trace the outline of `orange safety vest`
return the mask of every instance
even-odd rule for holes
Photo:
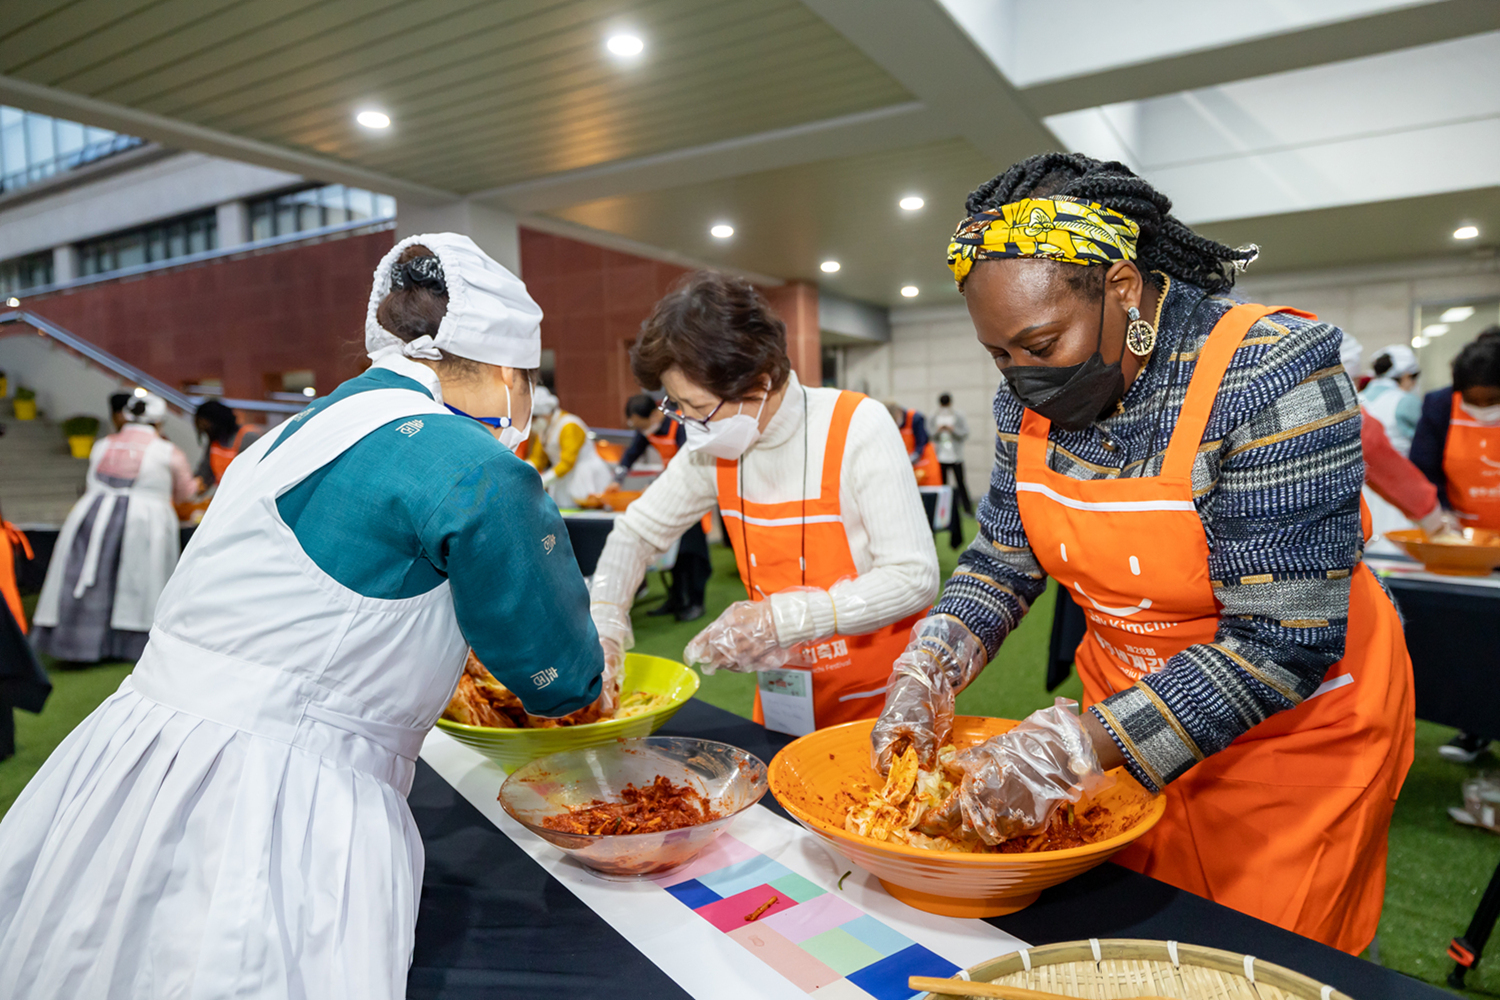
[[[1456,391],[1452,394],[1451,417],[1443,458],[1443,470],[1446,477],[1448,500],[1464,526],[1500,530],[1500,426],[1480,424],[1463,410],[1461,394]]]
[[[232,445],[224,446],[211,441],[209,455],[210,467],[214,475],[216,483],[221,481],[231,462],[240,453],[244,436],[251,431],[260,431],[261,427],[254,425],[241,425],[236,433]]]
[[[1344,658],[1328,669],[1323,685],[1299,705],[1267,719],[1166,786],[1168,808],[1157,828],[1113,859],[1148,875],[1352,954],[1365,949],[1375,933],[1384,898],[1388,821],[1413,755],[1414,717],[1412,670],[1397,612],[1365,563],[1353,570]],[[1194,504],[1192,469],[1224,373],[1251,324],[1273,312],[1298,312],[1259,305],[1238,305],[1220,319],[1200,355],[1158,477],[1078,481],[1054,472],[1047,465],[1049,422],[1028,409],[1022,421],[1016,467],[1017,500],[1027,539],[1044,569],[1075,596],[1089,622],[1075,657],[1088,705],[1126,688],[1192,645],[1215,643],[1220,617],[1208,569],[1209,544]],[[1271,686],[1280,684],[1241,660],[1243,668]]]
[[[840,485],[844,451],[853,414],[864,395],[844,390],[837,399],[826,442],[819,494],[802,501],[760,504],[739,496],[737,461],[719,459],[717,465],[718,501],[741,577],[752,600],[760,601],[779,591],[800,586],[826,589],[858,573],[840,514]],[[893,662],[906,648],[912,627],[926,610],[863,635],[834,635],[811,645],[818,662],[811,668],[814,720],[817,728],[878,716]],[[758,689],[752,714],[755,722],[765,722]],[[805,573],[800,564],[805,552]]]
[[[935,486],[942,485],[942,470],[937,458],[934,446],[930,437],[913,467],[919,486]],[[909,456],[916,450],[913,423],[917,411],[908,409],[901,430],[904,445]]]
[[[678,451],[677,436],[678,423],[668,418],[665,423],[668,429],[665,433],[650,433],[645,435],[650,445],[658,451],[664,465],[670,462]],[[660,431],[660,426],[656,429]]]
[[[14,546],[20,545],[29,561],[35,556],[26,535],[8,521],[0,521],[0,595],[8,606],[23,634],[27,632],[27,623],[18,588],[14,556]]]

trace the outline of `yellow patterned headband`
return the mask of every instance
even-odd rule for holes
[[[1139,226],[1133,220],[1100,204],[1060,199],[1024,199],[967,218],[959,225],[948,248],[947,262],[960,288],[976,260],[1040,258],[1085,265],[1109,265],[1121,260],[1135,260]]]

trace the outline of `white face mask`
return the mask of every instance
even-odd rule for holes
[[[532,420],[532,414],[528,412],[527,424],[520,428],[514,426],[509,415],[501,419],[498,439],[504,448],[514,451],[520,444],[528,439]],[[512,400],[507,385],[506,389],[507,401],[507,411],[512,413]]]
[[[759,420],[766,401],[764,396],[759,408],[754,416],[744,413],[742,402],[739,412],[705,426],[691,419],[686,421],[686,446],[688,450],[707,454],[724,460],[738,460],[761,436]]]
[[[1488,406],[1475,406],[1466,402],[1460,401],[1460,408],[1477,422],[1486,425],[1493,425],[1500,424],[1500,404]]]

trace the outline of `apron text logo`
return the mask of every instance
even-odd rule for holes
[[[531,681],[536,688],[541,689],[548,686],[559,677],[559,671],[554,667],[549,667],[531,675]]]
[[[421,431],[425,425],[423,421],[419,419],[413,419],[404,423],[398,427],[398,432],[404,436],[411,437]]]

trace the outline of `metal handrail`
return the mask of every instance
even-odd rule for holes
[[[0,324],[19,323],[29,326],[126,381],[156,394],[177,410],[191,417],[202,399],[189,396],[101,348],[37,314],[23,309],[14,309],[0,313]],[[295,413],[303,409],[305,404],[237,399],[223,399],[224,403],[232,408],[280,413]]]

